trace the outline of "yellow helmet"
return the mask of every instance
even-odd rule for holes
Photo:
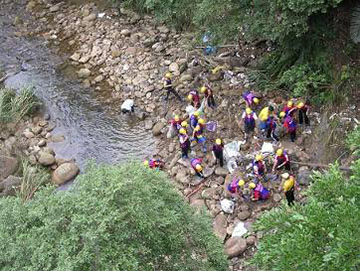
[[[293,102],[291,100],[287,102],[287,106],[290,107],[294,106],[293,105]]]
[[[257,104],[259,103],[259,99],[255,97],[254,99],[253,97],[253,101],[256,105]]]
[[[179,131],[180,134],[186,134],[186,130],[183,128],[182,127]]]
[[[201,118],[198,120],[199,125],[200,124],[205,124],[205,120]]]
[[[239,179],[238,186],[241,187],[239,186],[244,186],[245,182],[242,178],[240,181]]]
[[[215,142],[217,145],[221,145],[222,141],[220,138],[217,138]]]
[[[251,114],[252,112],[251,108],[247,107],[246,110],[245,108],[246,114]]]
[[[257,154],[255,158],[256,161],[261,161],[263,159],[263,155],[261,154]]]
[[[149,162],[150,161],[146,160],[143,162],[144,166],[149,166]]]
[[[208,89],[204,86],[202,86],[200,89],[201,93],[203,93]]]
[[[256,184],[252,182],[250,183],[249,184],[249,188],[254,189],[256,186]]]
[[[174,118],[175,121],[179,121],[179,115],[175,115]]]
[[[283,153],[283,148],[282,150],[281,148],[277,150],[276,153],[277,156],[281,156]]]
[[[187,96],[188,100],[192,100],[193,99],[193,95],[191,94],[190,94]]]
[[[181,124],[182,127],[187,127],[188,125],[187,121],[182,121]]]
[[[289,173],[284,173],[280,176],[284,179],[288,179],[290,177]]]
[[[200,113],[199,111],[195,111],[193,114],[197,117],[201,114]]]
[[[196,131],[200,131],[201,127],[198,125],[197,125],[194,130]]]
[[[195,167],[197,171],[202,171],[202,166],[199,164],[197,164],[196,167]]]
[[[286,116],[284,115],[286,115],[284,111],[280,112],[279,116],[282,118]]]
[[[165,74],[166,79],[167,78],[171,78],[172,76],[173,75],[169,72]]]
[[[300,102],[297,106],[297,108],[301,109],[302,108],[304,107],[304,103],[302,102]]]

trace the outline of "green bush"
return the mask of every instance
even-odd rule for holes
[[[32,88],[22,88],[18,94],[14,91],[10,89],[4,89],[0,89],[0,122],[4,123],[13,122],[17,122],[26,115],[31,114],[36,110],[39,104],[39,100],[36,97],[34,93]]]
[[[333,166],[328,172],[322,174],[316,173],[313,177],[313,181],[307,193],[308,200],[305,205],[297,204],[291,208],[284,206],[273,210],[261,216],[255,225],[255,230],[264,232],[264,236],[260,241],[257,252],[250,262],[260,270],[277,271],[284,270],[321,271],[358,270],[360,266],[359,252],[360,248],[360,203],[359,199],[360,191],[360,159],[353,166],[352,176],[349,178],[344,174],[340,172],[337,166]]]
[[[346,142],[350,150],[354,151],[355,156],[356,155],[360,155],[360,126],[357,126],[355,129],[355,130],[348,134],[347,139],[346,137]]]
[[[61,191],[55,192],[53,186],[43,189],[36,193],[32,200],[24,203],[20,198],[10,198],[0,199],[0,265],[2,271],[25,270],[62,270],[66,271],[77,270],[102,270],[147,271],[158,270],[171,271],[202,270],[225,271],[228,267],[221,243],[212,233],[210,220],[203,216],[195,214],[193,209],[188,205],[171,184],[164,173],[150,170],[138,164],[131,163],[120,166],[90,166],[85,174],[78,176],[75,185],[70,191]]]

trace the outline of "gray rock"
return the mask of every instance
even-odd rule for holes
[[[129,36],[131,35],[131,31],[128,29],[125,29],[121,30],[120,34],[128,37]]]
[[[225,244],[224,250],[226,255],[230,258],[232,258],[240,255],[245,251],[247,247],[247,243],[245,239],[235,236],[237,237],[232,237],[227,240]]]
[[[238,218],[243,221],[250,217],[251,215],[252,214],[248,211],[242,211],[238,213]]]
[[[29,139],[34,137],[35,135],[31,132],[27,130],[26,129],[23,133],[24,136]]]
[[[34,135],[37,135],[41,133],[42,131],[42,127],[37,126],[32,128],[32,133],[33,131]]]
[[[59,5],[55,5],[55,6],[50,7],[49,11],[51,12],[55,12],[59,11],[60,8]]]
[[[37,145],[40,147],[42,147],[46,145],[46,140],[43,139],[39,141]]]
[[[273,200],[276,202],[280,202],[282,198],[280,194],[276,193],[273,195]]]
[[[42,150],[39,154],[38,160],[41,165],[47,166],[51,165],[55,163],[55,157],[49,153],[43,151]]]
[[[195,208],[197,212],[202,212],[200,211],[206,210],[206,206],[204,202],[204,200],[200,199],[194,199],[196,200],[192,200],[190,204],[193,208]]]
[[[311,171],[304,169],[306,170],[299,171],[298,175],[297,176],[297,180],[300,185],[309,185],[310,181],[310,179]]]
[[[173,64],[172,62],[169,66],[169,71],[172,72],[178,72],[179,70],[179,66],[175,61]]]
[[[77,53],[74,53],[71,57],[70,55],[70,59],[77,62],[77,60],[78,62],[81,57],[81,54],[76,52]]]
[[[83,68],[81,69],[77,72],[79,77],[82,78],[87,78],[91,75],[91,71],[90,70],[86,68]]]
[[[246,240],[247,245],[250,246],[254,245],[256,241],[256,237],[251,235],[252,236],[247,237]]]
[[[185,74],[183,75],[182,75],[179,81],[182,83],[187,81],[191,81],[193,78],[194,77],[190,74]]]
[[[145,124],[144,125],[146,130],[148,130],[152,129],[153,125],[153,123],[151,119],[147,119],[149,120],[145,120]]]
[[[87,22],[94,21],[97,17],[95,13],[93,13],[89,15],[85,17],[84,16],[84,21]]]
[[[215,168],[211,168],[207,167],[205,168],[203,173],[205,178],[210,177],[214,172]]]
[[[97,75],[99,76],[95,77],[94,81],[98,83],[104,80],[104,76],[102,75]]]
[[[18,162],[16,158],[0,155],[0,181],[4,180],[6,178],[17,171],[18,167]]]
[[[17,190],[21,184],[22,180],[20,177],[10,176],[8,176],[5,180],[0,183],[0,196],[15,196]]]
[[[223,177],[227,176],[228,172],[229,173],[227,169],[222,167],[217,167],[215,171],[215,174],[219,176],[223,176]]]
[[[68,181],[74,178],[79,172],[79,167],[74,163],[63,163],[54,171],[52,176],[52,180],[55,184],[59,185],[63,184]]]
[[[215,218],[213,222],[213,229],[216,236],[218,236],[221,241],[225,241],[224,240],[227,234],[227,218],[223,213],[219,213]]]
[[[161,130],[165,127],[165,124],[160,121],[157,123],[156,123],[152,129],[152,132],[154,136],[157,136],[161,134]]]
[[[84,64],[88,62],[90,60],[91,56],[89,55],[84,55],[77,61],[80,63]]]

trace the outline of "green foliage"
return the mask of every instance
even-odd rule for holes
[[[360,4],[353,9],[351,16],[350,29],[350,36],[353,42],[356,43],[360,43]]]
[[[79,176],[73,188],[69,191],[55,191],[53,187],[43,189],[36,193],[32,200],[24,203],[20,198],[10,198],[0,199],[0,265],[2,271],[13,270],[61,270],[65,271],[78,270],[109,270],[138,271],[167,270],[172,271],[201,270],[226,271],[228,266],[221,243],[212,233],[210,220],[206,217],[195,214],[193,209],[188,205],[171,184],[164,173],[147,169],[135,162],[120,166],[98,166],[92,165],[87,169],[87,173]]]
[[[358,253],[360,249],[360,230],[359,226],[360,220],[360,159],[353,166],[352,176],[348,178],[340,172],[337,166],[333,166],[328,172],[322,174],[316,173],[313,177],[313,182],[307,192],[308,202],[304,205],[296,205],[291,208],[285,206],[272,210],[261,216],[255,225],[255,229],[264,232],[264,236],[261,240],[257,252],[251,262],[260,270],[276,271],[285,270],[308,270],[317,271],[358,270],[360,266],[360,260]]]
[[[24,88],[20,90],[19,94],[16,94],[15,91],[8,89],[0,89],[0,122],[4,123],[13,122],[11,121],[17,122],[26,115],[31,114],[34,112],[39,104],[39,102],[34,93],[32,88]]]
[[[50,179],[50,174],[42,168],[35,166],[30,165],[29,161],[25,159],[22,159],[21,164],[21,174],[22,182],[20,186],[20,188],[18,192],[18,196],[23,202],[30,200],[38,189],[43,185],[47,183]]]
[[[357,126],[355,129],[355,130],[348,134],[347,139],[346,137],[346,142],[350,150],[354,151],[355,156],[356,155],[360,155],[360,126]]]

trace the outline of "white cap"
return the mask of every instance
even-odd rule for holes
[[[284,173],[280,176],[284,179],[288,179],[290,175],[288,174],[290,173]]]

